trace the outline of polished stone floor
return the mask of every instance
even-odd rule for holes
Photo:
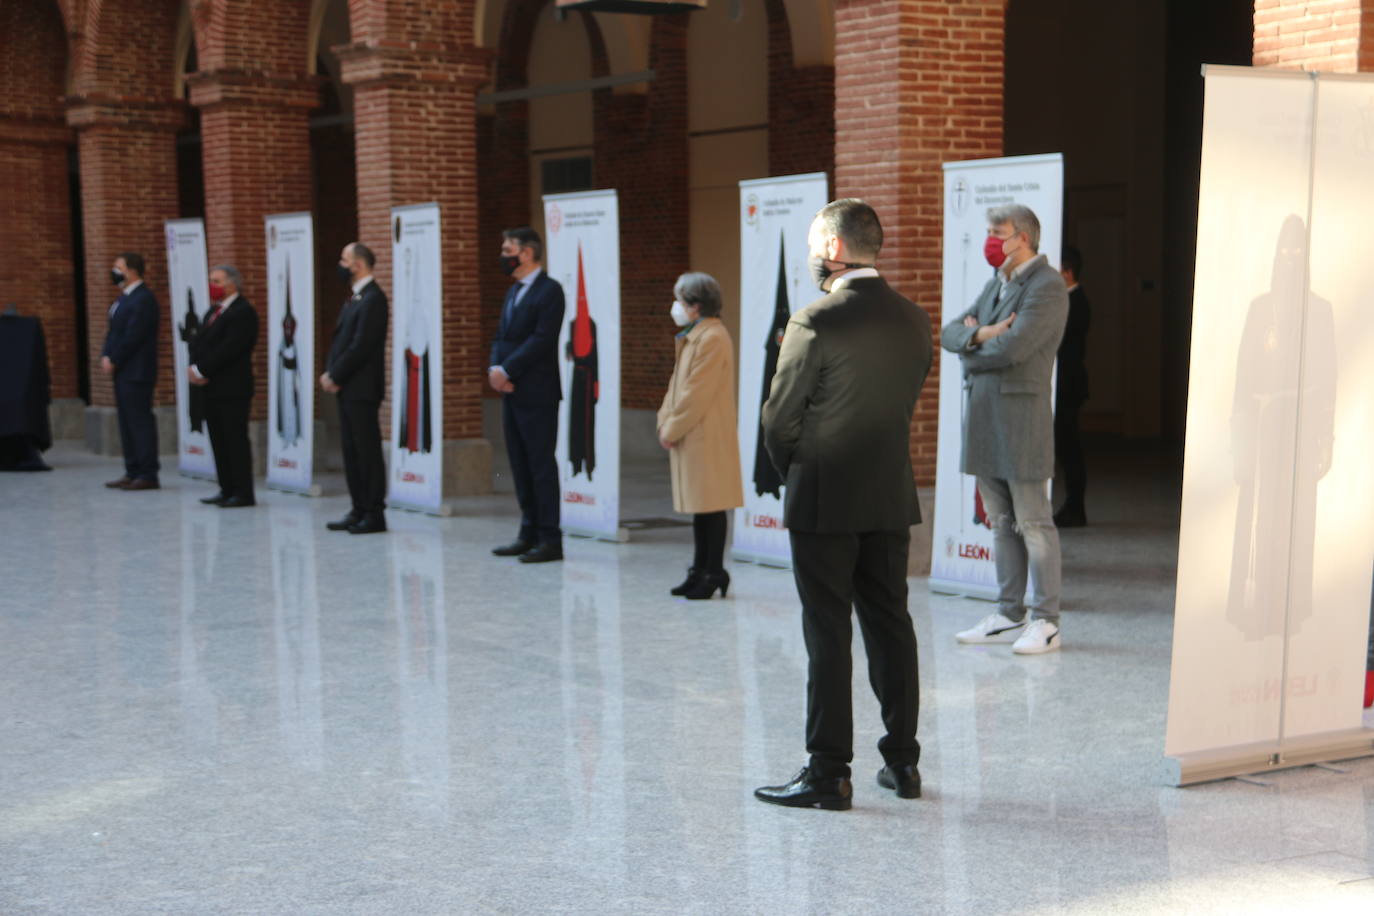
[[[508,494],[462,501],[451,519],[391,512],[392,533],[362,538],[323,530],[346,506],[340,495],[311,499],[262,490],[258,509],[231,511],[201,507],[208,485],[166,473],[164,491],[129,494],[101,488],[120,466],[65,444],[49,454],[55,473],[0,476],[0,913],[825,914],[1374,912],[1374,759],[1267,775],[1260,786],[1231,780],[1182,790],[1163,786],[1161,764],[1170,650],[1177,485],[1157,456],[1117,455],[1095,479],[1094,527],[1066,533],[1065,651],[1033,659],[953,644],[952,634],[987,612],[984,603],[928,594],[924,580],[912,580],[911,605],[921,643],[925,800],[907,803],[873,785],[879,720],[860,665],[856,665],[856,807],[848,813],[779,809],[752,800],[755,785],[789,778],[800,764],[804,653],[790,574],[737,563],[729,599],[688,603],[665,595],[688,560],[690,528],[650,526],[623,545],[569,539],[567,563],[528,568],[487,552],[514,532]],[[626,516],[671,517],[662,468],[637,465],[626,470]]]

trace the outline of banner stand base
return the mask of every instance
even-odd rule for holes
[[[1166,757],[1164,761],[1166,784],[1178,787],[1286,769],[1374,755],[1374,729],[1362,728],[1285,741],[1282,745],[1266,742],[1197,753]]]
[[[775,557],[750,553],[732,548],[730,554],[731,559],[737,560],[775,569],[788,570],[792,569],[791,563]]]
[[[264,482],[264,486],[268,489],[281,492],[290,493],[305,497],[319,497],[323,495],[324,491],[322,486],[317,483],[313,483],[307,487],[303,488],[290,486],[283,484],[271,482]]]
[[[611,543],[628,543],[630,539],[629,529],[622,527],[618,527],[613,535],[603,532],[564,526],[562,530],[565,535],[588,539],[605,541]]]
[[[930,591],[940,594],[995,602],[998,598],[998,590],[996,586],[983,586],[961,581],[940,579],[932,576],[928,580]]]

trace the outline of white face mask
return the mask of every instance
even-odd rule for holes
[[[670,315],[677,326],[681,327],[687,325],[691,319],[686,308],[682,302],[675,300],[670,311]]]

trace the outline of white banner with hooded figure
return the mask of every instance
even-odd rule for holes
[[[1166,755],[1167,780],[1180,784],[1373,753],[1374,732],[1360,727],[1374,542],[1374,489],[1369,484],[1369,456],[1374,450],[1374,416],[1368,401],[1374,386],[1374,326],[1368,321],[1367,202],[1374,193],[1374,145],[1368,125],[1374,78],[1208,66],[1206,74],[1193,322]]]
[[[268,362],[267,485],[274,488],[307,493],[318,492],[313,486],[314,375],[314,270],[313,225],[310,212],[267,216],[265,222],[267,250],[268,294],[267,344]]]
[[[204,416],[204,395],[202,390],[192,390],[187,378],[190,343],[199,331],[210,310],[208,286],[208,268],[204,224],[202,219],[167,220],[165,224],[167,252],[170,324],[174,331],[173,342],[175,390],[178,436],[178,470],[187,476],[215,478],[216,471]]]
[[[443,441],[442,390],[442,294],[440,214],[437,202],[392,208],[393,260],[393,299],[391,434],[388,502],[397,507],[437,513],[442,509]]]
[[[560,404],[556,452],[561,488],[561,524],[564,532],[612,540],[626,539],[620,524],[620,261],[617,193],[613,190],[544,196],[548,251],[545,263],[550,277],[562,284],[569,314],[560,331],[558,350],[562,367],[563,399]]]
[[[988,209],[1009,204],[1027,205],[1037,216],[1041,229],[1039,249],[1054,266],[1059,263],[1062,241],[1063,165],[1061,153],[944,163],[944,204],[942,326],[968,309],[995,273],[984,255]],[[998,597],[992,533],[987,525],[975,478],[960,471],[965,402],[962,367],[958,356],[941,349],[936,488],[930,585],[933,590],[991,599]]]
[[[760,426],[761,409],[769,394],[782,338],[791,313],[822,297],[808,271],[808,231],[813,218],[829,200],[826,173],[807,174],[740,182],[741,294],[740,311],[738,432],[744,488],[744,506],[735,511],[731,554],[735,558],[771,565],[791,566],[790,544],[784,524],[784,482],[766,452]]]

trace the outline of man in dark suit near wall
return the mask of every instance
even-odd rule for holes
[[[517,540],[493,550],[497,556],[518,556],[523,564],[563,560],[560,520],[560,486],[555,456],[559,403],[562,396],[557,357],[557,343],[565,309],[563,287],[542,270],[543,242],[536,230],[525,227],[504,232],[501,254],[503,268],[515,281],[505,299],[499,329],[492,346],[488,382],[503,395],[503,425],[508,455],[522,517]]]
[[[341,443],[352,508],[341,520],[326,524],[330,530],[345,530],[355,535],[386,531],[385,515],[386,473],[377,411],[384,394],[385,364],[384,356],[388,319],[388,299],[372,275],[376,255],[362,243],[353,242],[343,248],[337,270],[341,280],[351,285],[351,295],[341,311],[320,385],[324,390],[338,395]]]
[[[220,491],[214,496],[201,499],[203,503],[224,508],[248,507],[255,504],[251,446],[248,434],[249,410],[254,391],[253,352],[258,334],[259,318],[252,305],[240,295],[241,277],[237,268],[222,264],[209,272],[209,293],[213,306],[189,346],[191,362],[187,371],[189,384],[202,388],[204,393],[204,412],[215,463]]]
[[[115,259],[111,273],[112,282],[122,290],[110,309],[108,330],[101,356],[101,371],[113,378],[125,472],[124,476],[105,484],[111,488],[133,491],[159,489],[158,439],[156,423],[152,410],[152,400],[157,371],[157,335],[159,319],[159,306],[154,295],[144,282],[145,260],[139,253],[125,252]]]
[[[851,808],[850,762],[853,756],[851,615],[856,609],[868,656],[870,681],[879,700],[886,732],[878,744],[886,765],[878,772],[877,783],[904,798],[920,798],[916,637],[907,607],[907,569],[911,526],[921,520],[909,452],[910,420],[932,360],[931,323],[924,310],[892,290],[873,267],[883,242],[877,213],[862,200],[846,199],[827,204],[813,221],[809,236],[811,271],[825,296],[791,316],[784,335],[773,384],[761,418],[768,452],[785,482],[785,509],[809,662],[806,733],[809,762],[790,783],[756,789],[756,797],[771,804],[841,810]]]
[[[1055,452],[1063,469],[1066,494],[1054,521],[1058,528],[1086,526],[1085,497],[1087,474],[1079,426],[1080,409],[1089,396],[1089,381],[1085,363],[1087,338],[1091,321],[1091,307],[1079,279],[1082,271],[1082,256],[1076,248],[1066,246],[1062,252],[1060,272],[1068,291],[1069,308],[1067,321],[1057,356],[1055,417],[1054,422]]]

